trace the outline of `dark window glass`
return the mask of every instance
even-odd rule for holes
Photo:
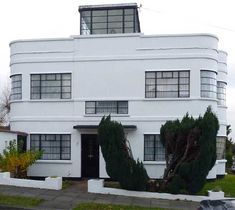
[[[118,114],[128,114],[128,102],[126,101],[87,101],[85,104],[85,113],[88,114],[111,114],[109,113]]]
[[[190,72],[188,71],[158,71],[154,72],[153,71],[149,72],[145,72],[145,94],[146,98],[174,98],[189,97],[190,95]]]
[[[120,8],[122,9],[108,9],[98,10],[94,9],[91,11],[82,11],[81,14],[81,24],[80,28],[81,32],[82,35],[93,34],[103,34],[124,33],[129,33],[140,32],[140,31],[136,9],[132,8],[128,9]]]
[[[11,92],[10,99],[13,100],[18,100],[22,99],[22,75],[18,74],[20,75],[12,75],[11,78]]]
[[[30,136],[30,140],[31,150],[36,151],[41,150],[39,151],[43,151],[43,154],[41,159],[46,160],[70,160],[71,158],[71,135],[69,134],[31,134]]]
[[[152,135],[147,134],[149,135],[144,135],[144,161],[165,161],[165,150],[160,140],[160,135]]]
[[[217,87],[216,72],[207,70],[201,70],[201,97],[206,98],[212,98],[216,99],[217,97]]]
[[[60,74],[32,74],[31,77],[31,99],[70,99],[71,97],[71,74],[69,73],[64,73]]]
[[[218,104],[221,105],[226,105],[226,83],[224,82],[218,81],[217,84],[217,94]]]
[[[216,140],[216,150],[217,160],[224,159],[225,159],[226,142],[226,137],[217,137]]]

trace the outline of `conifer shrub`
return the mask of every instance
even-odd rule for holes
[[[209,106],[203,117],[195,119],[186,114],[181,121],[178,120],[166,122],[161,128],[160,134],[162,143],[165,147],[166,155],[166,167],[162,183],[161,184],[161,190],[173,193],[185,193],[194,194],[200,191],[205,184],[208,173],[214,165],[216,160],[216,137],[219,126],[217,118]]]
[[[106,117],[103,117],[99,125],[98,132],[98,136],[99,142],[104,159],[106,163],[106,170],[111,179],[119,181],[121,187],[128,190],[146,190],[147,183],[149,178],[145,169],[142,162],[136,161],[132,157],[130,148],[127,145],[123,127],[120,123],[111,120],[110,116]]]

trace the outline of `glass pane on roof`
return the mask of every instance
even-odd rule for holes
[[[107,34],[107,29],[93,29],[92,32],[92,34]]]
[[[125,9],[124,12],[125,15],[133,15],[134,13],[134,9]]]
[[[116,15],[114,16],[118,15],[122,15],[123,14],[123,10],[121,9],[117,9],[119,10],[108,10],[108,15]]]
[[[92,21],[93,23],[93,24],[97,22],[107,22],[107,16],[96,16],[98,17],[93,17]]]
[[[94,10],[93,12],[92,10],[92,14],[93,18],[95,16],[107,16],[107,10]]]
[[[114,29],[109,29],[108,32],[110,34],[122,33],[122,28],[112,28]]]
[[[83,17],[86,16],[90,16],[91,15],[91,11],[82,11],[81,14]]]

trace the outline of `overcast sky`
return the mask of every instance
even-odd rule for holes
[[[233,133],[233,137],[235,140],[235,100],[233,99],[235,91],[235,23],[234,0],[151,0],[73,0],[8,0],[0,2],[0,88],[4,87],[9,77],[9,54],[9,42],[16,39],[45,38],[66,37],[79,34],[79,21],[78,6],[86,4],[119,3],[130,3],[135,2],[142,6],[140,10],[141,31],[146,34],[165,34],[188,33],[211,33],[219,36],[219,48],[228,52],[228,69],[229,73],[228,78],[227,96],[228,116],[228,123],[232,125]]]

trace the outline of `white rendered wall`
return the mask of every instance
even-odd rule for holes
[[[101,35],[75,36],[65,39],[23,40],[15,41],[10,44],[11,50],[11,75],[22,74],[22,100],[11,103],[11,128],[29,133],[62,133],[71,134],[71,161],[38,161],[29,171],[29,175],[36,176],[58,176],[81,177],[81,133],[93,133],[97,131],[82,131],[74,130],[72,126],[80,124],[97,125],[102,116],[92,115],[85,115],[85,101],[92,100],[128,100],[128,115],[113,115],[113,119],[121,122],[125,125],[136,125],[138,130],[128,132],[127,136],[130,142],[134,157],[143,161],[144,145],[144,134],[159,134],[161,125],[167,121],[183,117],[186,112],[195,117],[203,114],[210,104],[219,117],[220,125],[219,136],[226,136],[226,107],[218,107],[216,99],[200,98],[200,70],[212,70],[218,73],[217,77],[222,81],[226,81],[227,74],[226,63],[226,53],[218,50],[218,40],[215,36],[207,34],[147,36],[140,34],[118,34],[113,35]],[[152,98],[145,98],[145,71],[170,71],[173,70],[190,70],[190,98],[176,98],[172,99]],[[30,75],[35,73],[72,73],[72,98],[68,100],[30,100]],[[163,162],[144,162],[146,168],[151,177],[160,178],[164,169]],[[101,154],[100,157],[100,177],[107,177],[105,165]],[[28,137],[28,147],[30,146]]]

